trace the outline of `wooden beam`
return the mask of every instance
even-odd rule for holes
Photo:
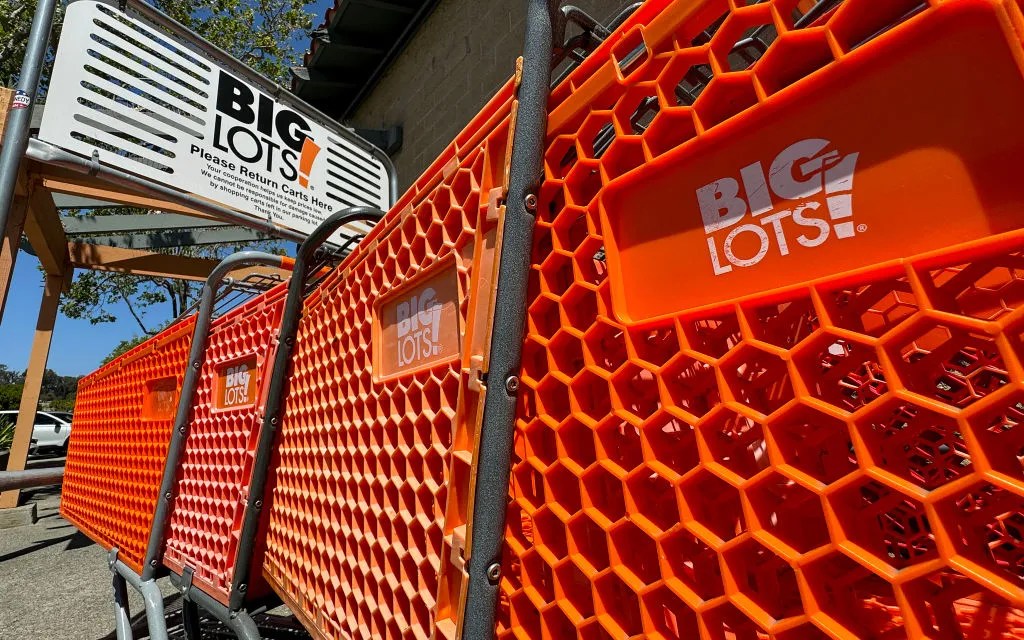
[[[61,218],[67,235],[131,233],[171,229],[222,228],[231,226],[227,223],[215,220],[199,219],[192,216],[170,213],[157,213],[153,214],[119,214],[75,217],[67,216]]]
[[[7,465],[7,471],[19,471],[24,469],[34,426],[43,376],[45,371],[62,288],[70,278],[72,271],[68,270],[67,275],[48,274],[45,281],[45,286],[20,403],[14,439]],[[0,509],[17,507],[20,494],[18,489],[0,493]]]
[[[0,319],[2,319],[5,307],[6,299],[12,279],[28,208],[28,201],[25,197],[15,196],[10,214],[8,218],[8,227],[7,232],[0,240]]]
[[[25,223],[24,232],[46,273],[53,275],[62,275],[67,269],[70,263],[65,233],[51,195],[42,185],[35,183],[29,196],[29,214]]]
[[[217,244],[228,245],[246,245],[275,238],[250,229],[237,227],[208,229],[170,229],[119,235],[98,236],[94,235],[83,235],[74,239],[101,245],[143,250],[157,250],[178,247],[213,245]]]
[[[142,276],[163,277],[196,281],[205,281],[212,269],[218,264],[220,260],[166,254],[78,242],[69,242],[68,247],[71,258],[71,263],[74,267],[100,271],[118,272]],[[249,267],[230,272],[232,277],[240,278],[253,274],[280,276],[283,280],[290,277],[290,271],[275,268],[261,267]]]
[[[81,242],[71,242],[67,244],[72,266],[93,270],[127,273],[142,276],[152,276],[201,281],[205,279],[218,262],[217,260],[173,255],[99,245]]]
[[[178,213],[201,218],[213,219],[214,217],[189,207],[163,199],[153,197],[119,186],[108,183],[98,178],[72,172],[61,168],[51,167],[37,163],[32,163],[32,172],[40,174],[43,186],[52,192],[112,202],[123,205],[151,210],[157,210],[173,213]]]

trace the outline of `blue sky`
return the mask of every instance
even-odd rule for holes
[[[128,313],[124,303],[112,306],[112,313],[120,318],[117,322],[93,325],[86,320],[72,320],[58,313],[47,367],[62,375],[83,375],[96,369],[103,358],[122,341],[137,335],[139,329]],[[15,370],[24,370],[27,365],[42,295],[42,275],[38,268],[38,259],[22,251],[17,260],[14,276],[0,328],[0,362]],[[154,312],[150,317],[154,320],[164,320]]]

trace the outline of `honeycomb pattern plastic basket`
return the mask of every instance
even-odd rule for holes
[[[814,1],[650,2],[553,95],[531,278],[498,630],[500,638],[1024,638],[1024,236],[1010,158],[1024,150],[1016,118],[1021,88],[1020,8],[1013,2],[958,0],[939,2],[852,0],[805,18]],[[801,138],[814,141],[781,154]]]
[[[193,584],[227,605],[238,556],[238,545],[260,429],[287,285],[281,284],[232,311],[229,316],[213,325],[209,333],[201,377],[196,389],[188,432],[177,476],[173,501],[169,517],[163,563],[180,575],[187,566],[193,570]],[[253,565],[246,591],[247,598],[258,598],[269,590],[261,577],[263,553],[261,537],[250,560]]]
[[[194,321],[190,318],[171,327],[82,379],[79,384],[61,499],[61,515],[106,549],[119,548],[119,558],[136,572],[140,572],[148,541],[180,388],[187,361]]]
[[[454,637],[464,588],[468,513],[472,503],[473,451],[482,408],[480,377],[488,347],[486,328],[492,304],[495,238],[505,193],[512,83],[498,94],[339,268],[330,274],[306,300],[296,342],[278,444],[264,574],[272,585],[316,636],[326,638],[406,637],[411,638]]]

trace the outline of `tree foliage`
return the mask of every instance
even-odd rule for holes
[[[304,0],[155,0],[152,4],[189,28],[266,76],[278,82],[286,81],[289,66],[295,62],[297,52],[294,46],[311,27],[311,15]],[[19,74],[36,0],[0,0],[0,83],[12,87]],[[51,54],[43,71],[41,85],[45,93],[52,63],[52,52],[56,50],[65,4],[58,0],[51,43]]]
[[[73,407],[80,376],[63,376],[50,369],[45,369],[40,389],[40,403],[57,410],[69,410]],[[19,409],[26,372],[20,372],[12,370],[5,364],[0,364],[0,410]]]
[[[108,363],[139,345],[147,340],[152,336],[146,335],[140,335],[121,342],[103,359],[101,365],[104,365]]]
[[[11,410],[18,409],[23,389],[23,385],[19,384],[0,384],[0,410]]]
[[[14,86],[19,75],[32,20],[36,6],[36,0],[0,0],[0,82],[5,86]],[[55,44],[59,38],[65,4],[58,0],[55,9],[54,25],[51,35],[51,47],[41,75],[40,86],[43,91],[47,88],[55,49]]]
[[[156,7],[204,38],[227,51],[247,65],[277,82],[284,82],[287,77],[288,67],[295,62],[297,55],[294,45],[298,37],[311,28],[311,15],[306,9],[307,3],[302,0],[155,0]]]

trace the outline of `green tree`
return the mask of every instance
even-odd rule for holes
[[[12,370],[5,364],[0,363],[0,385],[21,384],[24,380],[24,373]]]
[[[104,365],[134,348],[149,339],[151,336],[143,334],[121,342],[102,360],[101,365]]]
[[[294,45],[311,26],[312,14],[307,11],[308,3],[303,0],[156,0],[151,4],[266,76],[281,83],[287,78],[288,67],[298,58]],[[0,83],[13,87],[19,74],[36,0],[0,0]],[[58,0],[51,43],[51,54],[43,71],[41,85],[45,93],[53,56],[59,37],[65,2]]]
[[[308,2],[301,0],[156,0],[152,3],[159,9],[212,43],[227,51],[253,69],[278,82],[284,82],[288,76],[288,68],[295,63],[298,56],[294,44],[304,33],[310,31],[312,14],[307,11]]]
[[[36,0],[0,0],[0,82],[5,86],[14,86],[20,73],[23,56],[36,4]],[[40,85],[44,92],[48,84],[56,43],[59,38],[65,5],[62,1],[58,0],[55,9],[54,26],[51,35],[51,47],[41,75]]]
[[[0,384],[0,410],[10,410],[19,408],[23,388],[22,384]]]

